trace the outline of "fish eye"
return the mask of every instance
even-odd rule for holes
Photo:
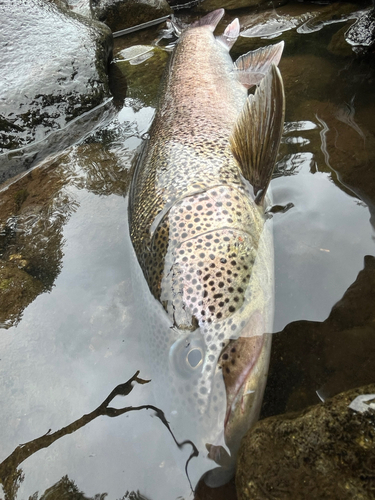
[[[197,348],[192,348],[194,349],[191,349],[187,356],[187,361],[192,368],[196,368],[202,363],[203,359],[203,355],[201,349]]]
[[[205,360],[206,352],[206,348],[204,338],[199,329],[190,333],[186,337],[181,336],[171,347],[169,353],[169,362],[174,374],[186,379],[192,378],[195,379],[201,375]]]

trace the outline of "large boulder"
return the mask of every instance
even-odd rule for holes
[[[332,500],[373,499],[375,484],[375,411],[366,403],[358,403],[356,411],[348,406],[359,396],[375,397],[375,384],[341,394],[326,402],[305,410],[301,413],[289,414],[270,418],[259,422],[244,438],[239,454],[236,481],[238,500],[265,500],[271,498],[281,500],[327,499]]]
[[[0,65],[2,76],[0,83],[1,106],[0,113],[0,182],[6,178],[30,167],[40,157],[51,142],[55,133],[65,128],[77,118],[98,107],[109,95],[107,68],[112,49],[112,36],[110,30],[103,24],[73,13],[56,4],[41,0],[30,0],[26,2],[6,0],[0,4],[0,14],[2,21],[1,60]],[[38,144],[29,155],[27,149],[32,144]],[[64,137],[69,135],[65,129]],[[58,140],[55,147],[59,148]]]

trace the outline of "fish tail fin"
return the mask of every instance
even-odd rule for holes
[[[264,47],[249,52],[239,57],[235,62],[235,67],[238,79],[246,88],[250,88],[255,85],[260,83],[263,77],[266,75],[272,64],[278,65],[284,48],[284,42],[282,41],[276,44]]]
[[[240,167],[244,176],[253,186],[256,204],[262,204],[272,175],[278,152],[283,129],[285,109],[285,100],[283,83],[281,74],[273,62],[266,76],[262,80],[254,95],[249,96],[236,123],[230,139],[232,152]]]
[[[238,18],[236,18],[227,26],[223,34],[217,37],[216,36],[216,40],[226,47],[229,51],[238,38],[240,31],[240,26]]]
[[[213,33],[216,28],[216,27],[226,11],[222,8],[214,11],[208,14],[196,21],[190,25],[190,28],[203,27],[203,26],[208,28],[209,29],[210,29]]]

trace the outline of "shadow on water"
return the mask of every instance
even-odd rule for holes
[[[296,321],[287,325],[282,332],[274,334],[269,376],[264,399],[262,418],[291,411],[298,411],[310,405],[316,404],[339,393],[375,382],[373,362],[375,354],[375,256],[366,256],[364,260],[364,269],[360,271],[355,281],[346,291],[341,300],[334,305],[327,319],[323,322],[303,321]]]

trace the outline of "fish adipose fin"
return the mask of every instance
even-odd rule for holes
[[[216,27],[226,11],[223,9],[218,9],[201,18],[190,25],[190,28],[202,27],[204,26],[208,28],[209,28],[213,33],[216,28]]]
[[[216,36],[216,40],[226,47],[229,51],[238,38],[240,31],[240,26],[238,18],[236,18],[227,26],[223,34],[217,37]]]
[[[261,82],[254,95],[249,96],[237,121],[230,139],[232,153],[238,162],[244,176],[252,185],[254,189],[255,201],[258,205],[262,203],[271,178],[278,151],[283,129],[285,109],[285,100],[283,83],[281,75],[274,62],[269,71]]]
[[[250,88],[255,85],[260,83],[263,77],[266,75],[272,64],[278,65],[284,48],[284,42],[282,41],[277,44],[260,48],[254,51],[251,51],[239,57],[235,62],[235,69],[237,73],[238,80],[247,88]]]

